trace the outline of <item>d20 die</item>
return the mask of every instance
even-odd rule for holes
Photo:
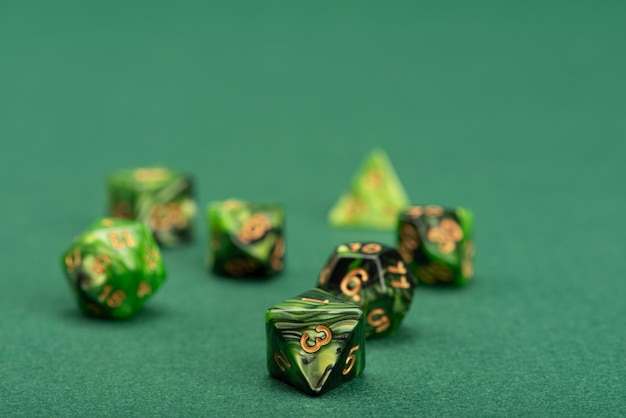
[[[267,364],[269,372],[273,377],[284,381],[311,395],[320,395],[361,374],[365,366],[364,314],[362,310],[356,305],[342,301],[329,293],[318,289],[313,289],[276,305],[269,309],[266,314],[267,350]]]
[[[165,279],[166,273],[158,247],[149,230],[141,223],[116,219],[103,219],[94,223],[90,228],[80,235],[63,255],[62,264],[71,289],[75,295],[80,309],[88,315],[105,318],[128,318],[134,315],[161,285]]]
[[[273,275],[283,270],[285,246],[283,237],[284,211],[282,207],[276,204],[252,203],[232,199],[221,202],[212,202],[208,209],[208,220],[211,235],[208,256],[208,263],[214,273],[232,277],[265,277]]]
[[[473,214],[465,208],[445,209],[439,206],[413,206],[402,212],[399,217],[397,233],[398,241],[398,249],[410,269],[417,277],[419,281],[426,284],[463,285],[469,282],[474,276],[473,260],[474,256],[473,231]]]
[[[363,308],[366,316],[366,337],[384,337],[395,333],[409,309],[412,300],[416,282],[414,277],[407,269],[400,255],[395,249],[373,242],[367,243],[353,242],[338,246],[331,255],[319,278],[318,287],[328,291],[346,301],[357,304]]]
[[[192,240],[193,235],[193,223],[196,212],[196,205],[193,197],[192,182],[190,178],[174,171],[164,168],[141,168],[132,170],[120,170],[111,175],[108,182],[109,206],[109,212],[110,216],[123,219],[136,220],[146,225],[152,232],[154,237],[160,245],[172,247]]]

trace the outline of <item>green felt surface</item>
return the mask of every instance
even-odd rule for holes
[[[0,2],[0,178],[2,182],[2,247],[0,253],[0,416],[399,416],[622,416],[626,414],[626,291],[624,247],[626,98],[625,1],[395,2],[98,2],[60,0],[55,2]],[[320,398],[311,398],[268,376],[265,360],[264,311],[269,307],[311,287],[335,243],[364,239],[393,243],[393,232],[337,231],[327,226],[326,215],[369,150],[380,145],[388,152],[412,202],[467,206],[476,213],[477,279],[464,289],[418,289],[410,312],[395,338],[368,342],[365,374]],[[119,323],[88,320],[79,315],[59,267],[59,256],[76,234],[105,212],[105,178],[113,169],[160,163],[194,174],[200,203],[232,197],[284,202],[286,209],[287,270],[269,281],[240,282],[212,277],[204,267],[206,236],[201,232],[193,245],[164,253],[169,279],[135,320]]]

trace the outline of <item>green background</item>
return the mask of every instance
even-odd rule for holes
[[[626,96],[626,1],[537,1],[291,2],[101,2],[60,0],[55,2],[0,2],[0,173],[2,184],[2,250],[0,254],[0,415],[83,416],[110,415],[296,416],[401,415],[448,416],[601,416],[626,414],[626,292],[624,247]],[[394,243],[393,233],[331,230],[325,216],[370,148],[385,147],[413,202],[468,206],[476,213],[477,279],[469,287],[453,290],[420,288],[403,326],[394,338],[368,342],[365,375],[319,398],[311,398],[268,376],[265,364],[264,310],[313,286],[334,244],[355,239]],[[170,278],[137,318],[127,322],[93,321],[79,316],[60,269],[60,256],[74,236],[105,212],[105,177],[114,169],[161,163],[195,175],[200,204],[229,197],[283,202],[287,209],[287,271],[269,281],[241,282],[213,277],[204,269],[206,238],[204,219],[198,219],[198,238],[193,245],[164,253]]]

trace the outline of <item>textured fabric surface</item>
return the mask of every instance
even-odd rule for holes
[[[55,2],[0,2],[0,178],[2,182],[2,245],[0,253],[0,416],[15,416],[607,416],[626,415],[626,292],[624,246],[626,98],[625,2],[534,1],[518,2],[329,2],[296,6],[294,2],[91,2],[62,0]],[[264,312],[270,306],[311,288],[334,245],[345,240],[376,240],[394,245],[393,233],[330,229],[326,219],[328,210],[346,188],[362,159],[373,147],[385,148],[413,203],[467,206],[476,214],[477,280],[465,289],[417,289],[412,307],[396,337],[367,343],[367,364],[363,376],[319,398],[311,398],[269,376],[265,364]],[[238,281],[215,278],[203,267],[207,242],[203,214],[198,221],[195,244],[163,253],[170,277],[137,318],[124,322],[93,321],[80,316],[60,270],[60,256],[74,236],[105,212],[105,177],[114,169],[159,163],[194,174],[202,211],[208,201],[233,197],[284,202],[286,209],[287,271],[268,281]]]

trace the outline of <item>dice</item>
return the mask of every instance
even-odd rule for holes
[[[381,149],[374,149],[365,159],[355,175],[349,190],[341,196],[339,200],[333,207],[329,213],[329,222],[336,227],[352,227],[394,230],[396,223],[397,217],[401,210],[409,204],[406,193],[386,153]]]
[[[374,242],[365,243],[353,242],[337,246],[320,274],[318,287],[330,292],[345,301],[357,304],[362,307],[366,316],[366,338],[391,336],[396,331],[409,309],[413,296],[416,281],[414,277],[406,267],[399,253],[393,248]]]
[[[474,255],[473,232],[473,214],[465,208],[445,209],[439,206],[414,206],[407,209],[400,214],[397,229],[398,249],[409,268],[422,283],[430,285],[438,284],[447,285],[464,285],[472,279],[474,274],[473,259]]]
[[[266,314],[267,352],[267,364],[270,375],[288,383],[310,395],[320,395],[361,374],[365,366],[365,334],[364,317],[362,309],[356,305],[345,302],[329,293],[319,289],[312,289],[300,295],[278,304],[269,309]]]
[[[158,247],[149,230],[140,222],[106,218],[96,222],[82,234],[77,237],[62,258],[62,266],[80,309],[87,315],[104,318],[124,319],[133,316],[164,282],[166,273]]]
[[[109,215],[113,217],[139,221],[145,224],[152,232],[158,243],[163,246],[172,247],[192,240],[193,234],[193,224],[196,212],[196,206],[193,196],[191,179],[177,172],[164,168],[140,168],[132,170],[121,170],[114,173],[109,177],[108,184]]]
[[[284,211],[281,206],[276,204],[252,203],[232,199],[227,201],[212,202],[208,208],[208,221],[210,228],[210,241],[207,260],[210,268],[215,274],[232,277],[269,277],[283,270],[284,264],[285,245],[283,235]]]

